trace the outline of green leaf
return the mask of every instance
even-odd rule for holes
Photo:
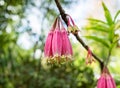
[[[108,29],[110,28],[106,25],[97,23],[93,23],[93,25],[91,22],[90,26],[86,27],[85,29],[89,30],[93,30],[100,31],[108,33],[110,31]]]
[[[100,43],[106,47],[109,48],[109,43],[108,43],[106,39],[105,41],[105,39],[94,36],[86,36],[86,38],[91,39],[95,41]]]
[[[102,1],[102,5],[104,10],[105,17],[108,24],[111,25],[113,24],[112,17],[109,10],[108,9],[104,3]]]
[[[86,29],[90,30],[94,30],[98,31],[107,32],[107,34],[109,30],[107,29],[109,29],[109,25],[105,22],[101,20],[93,18],[88,18],[89,22],[90,22],[90,26],[86,27]]]
[[[120,29],[120,20],[118,20],[115,24],[115,28],[113,29],[117,30]]]
[[[115,23],[116,19],[120,13],[120,9],[116,14],[114,18],[114,21]]]
[[[89,21],[92,22],[98,23],[107,24],[107,23],[101,20],[93,18],[88,18]]]
[[[108,24],[107,24],[104,22],[100,20],[92,19],[93,18],[89,19],[90,25],[87,26],[86,29],[91,30],[101,31],[104,32],[108,32],[109,30],[108,31],[109,27]]]
[[[112,25],[109,30],[110,30],[109,33],[109,39],[112,44],[114,38],[115,32],[114,34],[115,25]]]

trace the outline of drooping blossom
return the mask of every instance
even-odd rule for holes
[[[62,31],[62,57],[65,58],[67,59],[65,60],[72,60],[73,59],[72,55],[73,57],[73,53],[72,46],[68,37],[68,34],[64,27],[63,27],[61,31]]]
[[[98,80],[97,84],[97,88],[116,88],[116,85],[114,80],[109,72],[107,67],[104,67],[100,78]]]
[[[52,51],[52,41],[53,35],[53,31],[50,31],[48,34],[45,44],[44,49],[44,53],[45,57],[49,58],[53,56]]]
[[[47,57],[47,61],[50,63],[60,63],[70,60],[72,60],[73,53],[72,48],[72,46],[68,37],[68,34],[64,27],[60,18],[57,18],[57,21],[55,21],[53,27],[51,29],[50,33],[49,33],[45,43],[44,51],[44,55]]]
[[[62,51],[62,34],[60,28],[56,28],[53,34],[52,46],[53,58],[54,60],[55,58],[55,62],[57,59],[59,63],[60,62]]]
[[[68,18],[68,31],[74,34],[78,33],[79,29],[78,27],[73,20],[71,16],[67,14]]]
[[[89,47],[88,46],[88,51],[86,59],[86,64],[90,64],[94,61],[95,63],[95,61],[92,57],[92,53]]]
[[[57,17],[49,33],[48,32],[48,36],[47,36],[44,48],[44,55],[47,59],[51,59],[49,58],[53,57],[52,48],[52,44],[53,34],[57,21]]]

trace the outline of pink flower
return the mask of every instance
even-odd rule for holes
[[[56,18],[54,23],[49,33],[48,32],[48,36],[47,36],[44,48],[44,54],[47,59],[51,59],[49,58],[53,57],[52,48],[52,42],[53,36],[53,32],[56,26],[58,19]]]
[[[53,31],[50,31],[47,37],[44,48],[44,53],[45,57],[47,57],[48,58],[53,56],[52,51],[52,41],[53,35]]]
[[[54,23],[53,27],[51,29],[50,33],[49,33],[45,43],[44,52],[45,57],[47,57],[47,62],[50,63],[54,63],[58,62],[56,63],[61,63],[67,61],[68,59],[70,60],[74,59],[72,58],[73,54],[72,47],[69,39],[68,36],[67,32],[63,26],[63,25],[60,18],[57,18],[57,19]]]
[[[76,25],[71,16],[67,14],[68,18],[68,31],[74,34],[77,34],[79,30],[78,26]]]
[[[61,32],[59,28],[56,28],[53,34],[52,47],[52,51],[54,56],[61,56],[62,50],[62,36]]]
[[[88,64],[90,64],[94,61],[95,63],[95,61],[92,57],[92,53],[89,47],[88,49],[88,53],[86,59],[86,64],[90,63]]]
[[[73,53],[72,46],[68,37],[68,34],[66,30],[64,29],[66,28],[62,28],[62,53],[63,57],[65,57],[67,59],[72,59]]]
[[[114,80],[110,74],[106,66],[105,68],[104,66],[103,71],[100,78],[98,79],[97,88],[116,88],[116,85]]]

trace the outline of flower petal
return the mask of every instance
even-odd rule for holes
[[[53,35],[53,31],[50,31],[47,37],[44,48],[44,53],[45,57],[49,57],[53,56],[52,51],[52,41]]]
[[[101,76],[103,77],[99,77],[101,78],[99,79],[97,84],[97,88],[106,88],[107,84],[106,86],[106,80],[104,76]]]
[[[114,80],[110,74],[106,66],[105,68],[104,66],[103,71],[100,78],[99,79],[97,84],[97,88],[116,88],[116,84],[115,84]]]
[[[62,50],[62,38],[61,31],[59,29],[55,29],[54,33],[53,34],[52,47],[52,51],[54,56],[57,56],[55,55],[60,56],[61,56]]]
[[[62,29],[62,43],[63,41],[62,45],[63,43],[62,48],[62,55],[66,55],[64,56],[68,55],[71,55],[72,57],[73,53],[72,46],[68,37],[68,34],[66,30],[64,29]]]

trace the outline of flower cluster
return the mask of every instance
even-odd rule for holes
[[[56,19],[49,33],[48,34],[45,44],[44,50],[44,54],[46,58],[48,63],[59,63],[59,64],[64,62],[73,60],[73,54],[72,47],[70,41],[68,37],[68,33],[64,27],[60,18],[59,17],[57,18]]]
[[[69,33],[76,34],[78,33],[79,29],[74,22],[71,16],[69,15],[67,15],[68,22],[67,26],[68,24],[68,32],[67,32],[62,23],[61,19],[59,17],[57,18],[56,19],[49,33],[48,34],[45,44],[44,50],[44,54],[47,59],[48,63],[57,63],[55,62],[59,63],[67,61],[69,61],[73,60],[73,53],[71,44],[69,39],[68,36]],[[88,47],[88,54],[86,60],[87,65],[89,63],[93,63],[91,62],[95,60],[91,58],[92,54],[90,49]]]
[[[105,67],[104,66],[103,71],[100,78],[98,79],[97,88],[116,88],[116,85],[114,80],[109,72],[107,67]]]

